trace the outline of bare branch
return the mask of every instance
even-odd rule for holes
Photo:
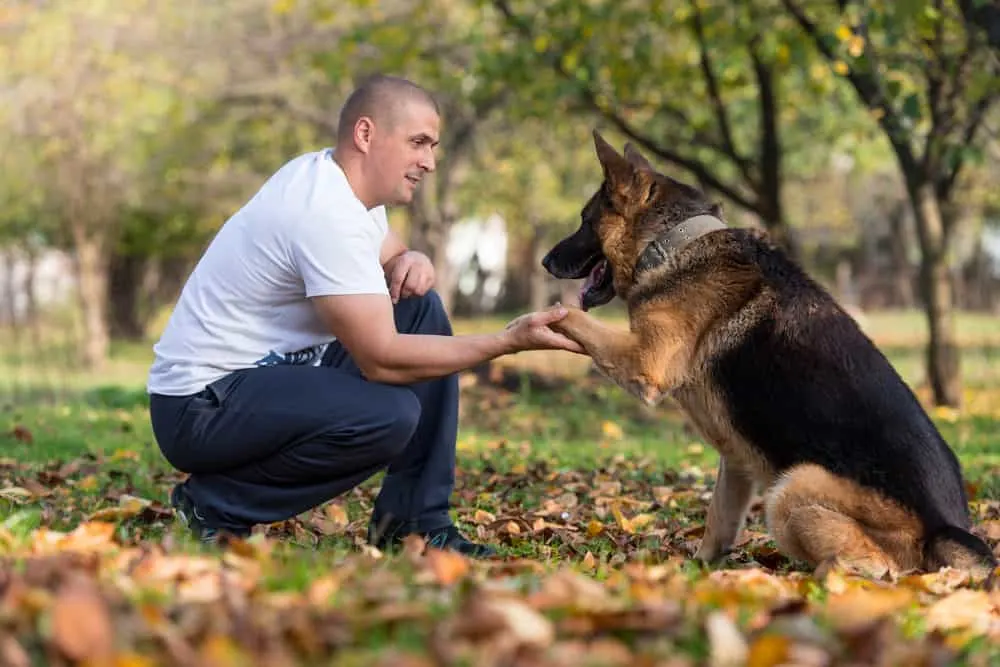
[[[600,103],[596,94],[590,87],[582,84],[564,68],[560,58],[550,50],[545,50],[544,55],[548,65],[563,78],[576,84],[578,94],[589,109],[604,117],[625,135],[650,152],[663,159],[689,171],[697,178],[747,210],[760,213],[760,207],[739,191],[739,187],[725,183],[715,176],[705,163],[694,158],[684,156],[670,149],[647,134],[640,131],[631,124],[616,109],[603,107]],[[508,0],[493,0],[493,5],[503,16],[510,25],[529,41],[533,39],[533,34],[529,25],[513,12]]]
[[[737,165],[746,180],[752,184],[755,180],[751,172],[749,160],[740,155],[735,146],[728,115],[720,90],[710,55],[704,28],[702,11],[697,0],[690,0],[690,4],[693,11],[693,26],[700,53],[700,64],[721,134],[724,150]]]
[[[910,134],[905,128],[897,110],[892,105],[885,92],[882,80],[876,77],[874,63],[876,59],[871,41],[867,37],[867,29],[862,26],[872,67],[863,71],[855,68],[850,68],[847,76],[858,96],[868,108],[881,113],[878,121],[885,132],[896,153],[905,174],[912,175],[919,171],[920,166],[910,142]],[[822,38],[817,24],[808,18],[802,9],[792,0],[782,0],[783,4],[826,59],[831,62],[836,61],[836,56]]]

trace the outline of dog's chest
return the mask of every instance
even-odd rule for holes
[[[724,400],[711,384],[705,380],[686,383],[673,392],[673,396],[703,437],[725,458],[733,464],[745,469],[750,472],[757,483],[766,486],[773,481],[775,472],[761,452],[750,444],[735,428]]]

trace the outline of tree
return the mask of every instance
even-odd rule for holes
[[[784,207],[782,186],[790,165],[796,172],[817,168],[815,142],[817,128],[829,136],[835,127],[853,121],[847,114],[838,114],[837,101],[844,97],[821,72],[814,74],[803,60],[809,56],[791,21],[764,14],[764,3],[684,2],[668,10],[665,3],[573,2],[562,0],[518,5],[514,0],[490,0],[489,6],[494,8],[512,36],[486,56],[502,61],[495,69],[523,91],[520,100],[529,95],[541,96],[553,108],[568,100],[570,109],[602,120],[658,158],[689,173],[703,188],[718,194],[757,217],[777,240],[796,256],[799,250]],[[534,79],[543,71],[557,74],[557,83],[544,90]],[[827,94],[828,104],[818,104],[820,92]]]
[[[916,225],[921,253],[921,292],[928,323],[929,337],[926,364],[935,405],[957,406],[961,404],[961,376],[953,313],[954,288],[948,265],[948,251],[961,217],[955,190],[964,169],[982,154],[977,144],[987,114],[1000,98],[1000,59],[990,47],[985,33],[962,18],[964,4],[939,0],[927,5],[905,2],[870,2],[863,6],[850,2],[831,2],[810,14],[798,0],[781,0],[819,52],[850,83],[862,104],[873,114],[891,146],[905,182]]]

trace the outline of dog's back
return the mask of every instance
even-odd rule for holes
[[[745,306],[755,312],[752,323],[733,344],[721,346],[719,353],[707,359],[706,371],[724,399],[733,428],[763,457],[777,474],[804,464],[815,464],[834,475],[884,495],[918,516],[926,538],[947,537],[947,547],[928,544],[925,560],[951,562],[972,549],[979,560],[985,558],[980,541],[966,532],[969,526],[968,502],[958,461],[915,396],[883,354],[827,292],[782,253],[751,232],[733,230],[728,241],[717,243],[711,252],[733,254],[758,266],[761,276],[760,289]]]

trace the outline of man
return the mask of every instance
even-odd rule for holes
[[[224,533],[246,536],[253,525],[283,520],[346,492],[386,467],[386,473],[369,526],[369,541],[383,549],[394,547],[405,534],[417,533],[436,546],[479,557],[495,554],[492,547],[469,542],[450,521],[449,500],[453,487],[459,394],[456,373],[492,358],[531,349],[559,349],[582,353],[580,346],[547,327],[566,314],[561,308],[523,315],[495,334],[456,337],[434,291],[434,268],[426,256],[409,250],[387,226],[385,207],[409,202],[424,175],[434,170],[440,120],[437,104],[425,90],[403,79],[381,76],[370,79],[349,97],[340,115],[336,149],[303,154],[282,166],[218,232],[188,280],[155,351],[148,382],[152,427],[166,460],[191,476],[171,491],[171,502],[182,519],[206,542]]]

